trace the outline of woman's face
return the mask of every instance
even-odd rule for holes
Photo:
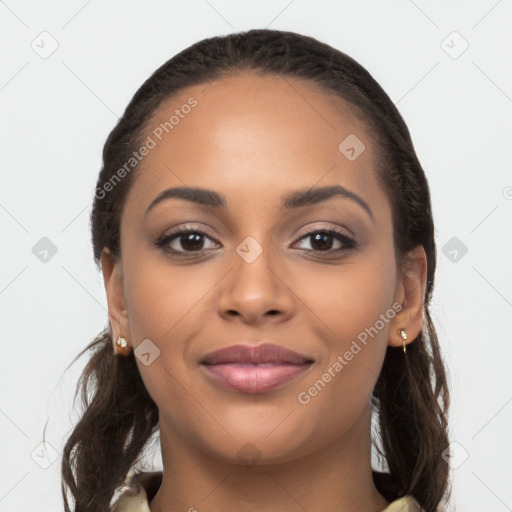
[[[364,126],[340,99],[326,94],[311,83],[287,78],[246,73],[185,89],[161,106],[151,122],[135,181],[124,206],[121,225],[121,259],[107,279],[109,309],[135,352],[142,379],[159,409],[161,438],[199,449],[229,461],[287,462],[348,438],[356,427],[368,421],[369,402],[390,338],[397,345],[404,289],[396,268],[390,205],[374,171],[373,146]],[[205,354],[234,345],[260,345],[268,342],[297,352],[313,363],[248,369],[235,364],[204,365]],[[191,187],[211,191],[211,204],[170,196],[149,207],[164,191],[177,187]],[[296,376],[288,381],[243,376],[254,371]],[[178,228],[190,230],[192,235],[179,234],[158,248],[157,243]],[[326,187],[340,187],[341,194],[311,194]],[[293,194],[305,194],[306,199],[290,204]],[[215,378],[223,374],[234,388]]]

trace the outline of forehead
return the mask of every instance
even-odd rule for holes
[[[269,200],[275,195],[277,201],[284,191],[299,188],[340,184],[370,195],[383,195],[374,171],[374,149],[366,128],[349,104],[334,94],[329,94],[312,82],[289,77],[242,72],[236,75],[185,88],[161,104],[147,125],[146,134],[153,147],[143,159],[136,170],[137,178],[130,192],[130,201],[137,207],[147,206],[158,193],[171,186],[197,186],[222,191],[227,198],[242,200],[249,195]]]

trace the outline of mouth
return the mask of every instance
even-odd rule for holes
[[[236,345],[210,353],[201,359],[201,365],[206,371],[217,383],[240,392],[253,394],[268,391],[294,379],[309,369],[314,362],[313,359],[276,345],[267,344],[256,346]]]

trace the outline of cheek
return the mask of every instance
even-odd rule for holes
[[[304,305],[302,314],[309,317],[309,322],[319,330],[332,349],[341,350],[354,339],[374,325],[391,307],[395,285],[395,268],[390,257],[385,261],[380,254],[378,258],[369,256],[361,257],[356,263],[348,262],[337,267],[325,266],[311,267],[307,272],[297,272],[292,281],[292,289]],[[377,326],[381,338],[386,338],[389,327],[387,322],[383,324],[379,321]]]
[[[190,341],[204,326],[201,320],[211,308],[207,298],[218,279],[211,271],[197,266],[171,266],[161,257],[140,253],[131,265],[128,261],[125,268],[125,284],[126,300],[132,341],[137,354],[137,346],[148,338],[158,349],[155,359],[150,348],[150,363],[146,365],[141,358],[136,358],[137,365],[147,391],[159,408],[163,420],[186,436],[186,431],[205,411],[198,405],[201,401],[190,399],[196,396],[193,377],[185,363],[189,349]]]
[[[193,388],[193,377],[185,364],[190,358],[191,341],[200,333],[205,330],[205,319],[212,316],[212,305],[210,297],[221,276],[214,274],[207,264],[194,266],[178,266],[168,264],[164,258],[142,252],[125,265],[125,285],[126,301],[132,342],[135,350],[144,340],[149,340],[155,345],[156,349],[149,345],[152,359],[154,353],[158,355],[151,364],[145,365],[137,358],[137,362],[142,378],[149,393],[155,402],[160,405],[166,403],[181,404],[184,409],[187,405],[186,394],[182,393],[184,388]]]
[[[307,306],[303,310],[303,314],[309,317],[317,338],[323,340],[324,355],[317,370],[303,390],[303,400],[297,399],[300,404],[310,403],[321,409],[334,402],[344,410],[336,409],[343,415],[353,409],[361,408],[369,398],[376,382],[386,352],[390,324],[396,313],[392,306],[395,281],[395,268],[391,252],[387,259],[383,258],[383,250],[377,259],[377,251],[354,264],[348,263],[337,268],[320,268],[306,278],[297,274],[294,283],[294,290]]]
[[[182,338],[176,335],[181,332],[185,325],[190,325],[192,319],[203,313],[208,294],[219,279],[207,269],[208,265],[200,266],[172,266],[166,263],[164,259],[150,255],[150,257],[138,258],[132,266],[128,266],[125,276],[125,283],[126,299],[130,325],[130,330],[134,338],[134,346],[146,338],[154,339],[156,343],[164,344],[168,340]]]

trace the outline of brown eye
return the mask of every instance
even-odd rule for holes
[[[338,230],[332,229],[324,229],[320,230],[311,231],[298,240],[310,240],[311,248],[303,248],[308,251],[321,252],[338,253],[355,248],[356,244],[354,240]],[[335,247],[336,243],[342,247]]]
[[[205,238],[215,243],[207,234],[202,231],[197,229],[179,228],[173,232],[165,235],[160,238],[155,242],[155,246],[169,253],[181,255],[186,255],[186,253],[195,253],[207,250],[209,248],[205,248]]]

